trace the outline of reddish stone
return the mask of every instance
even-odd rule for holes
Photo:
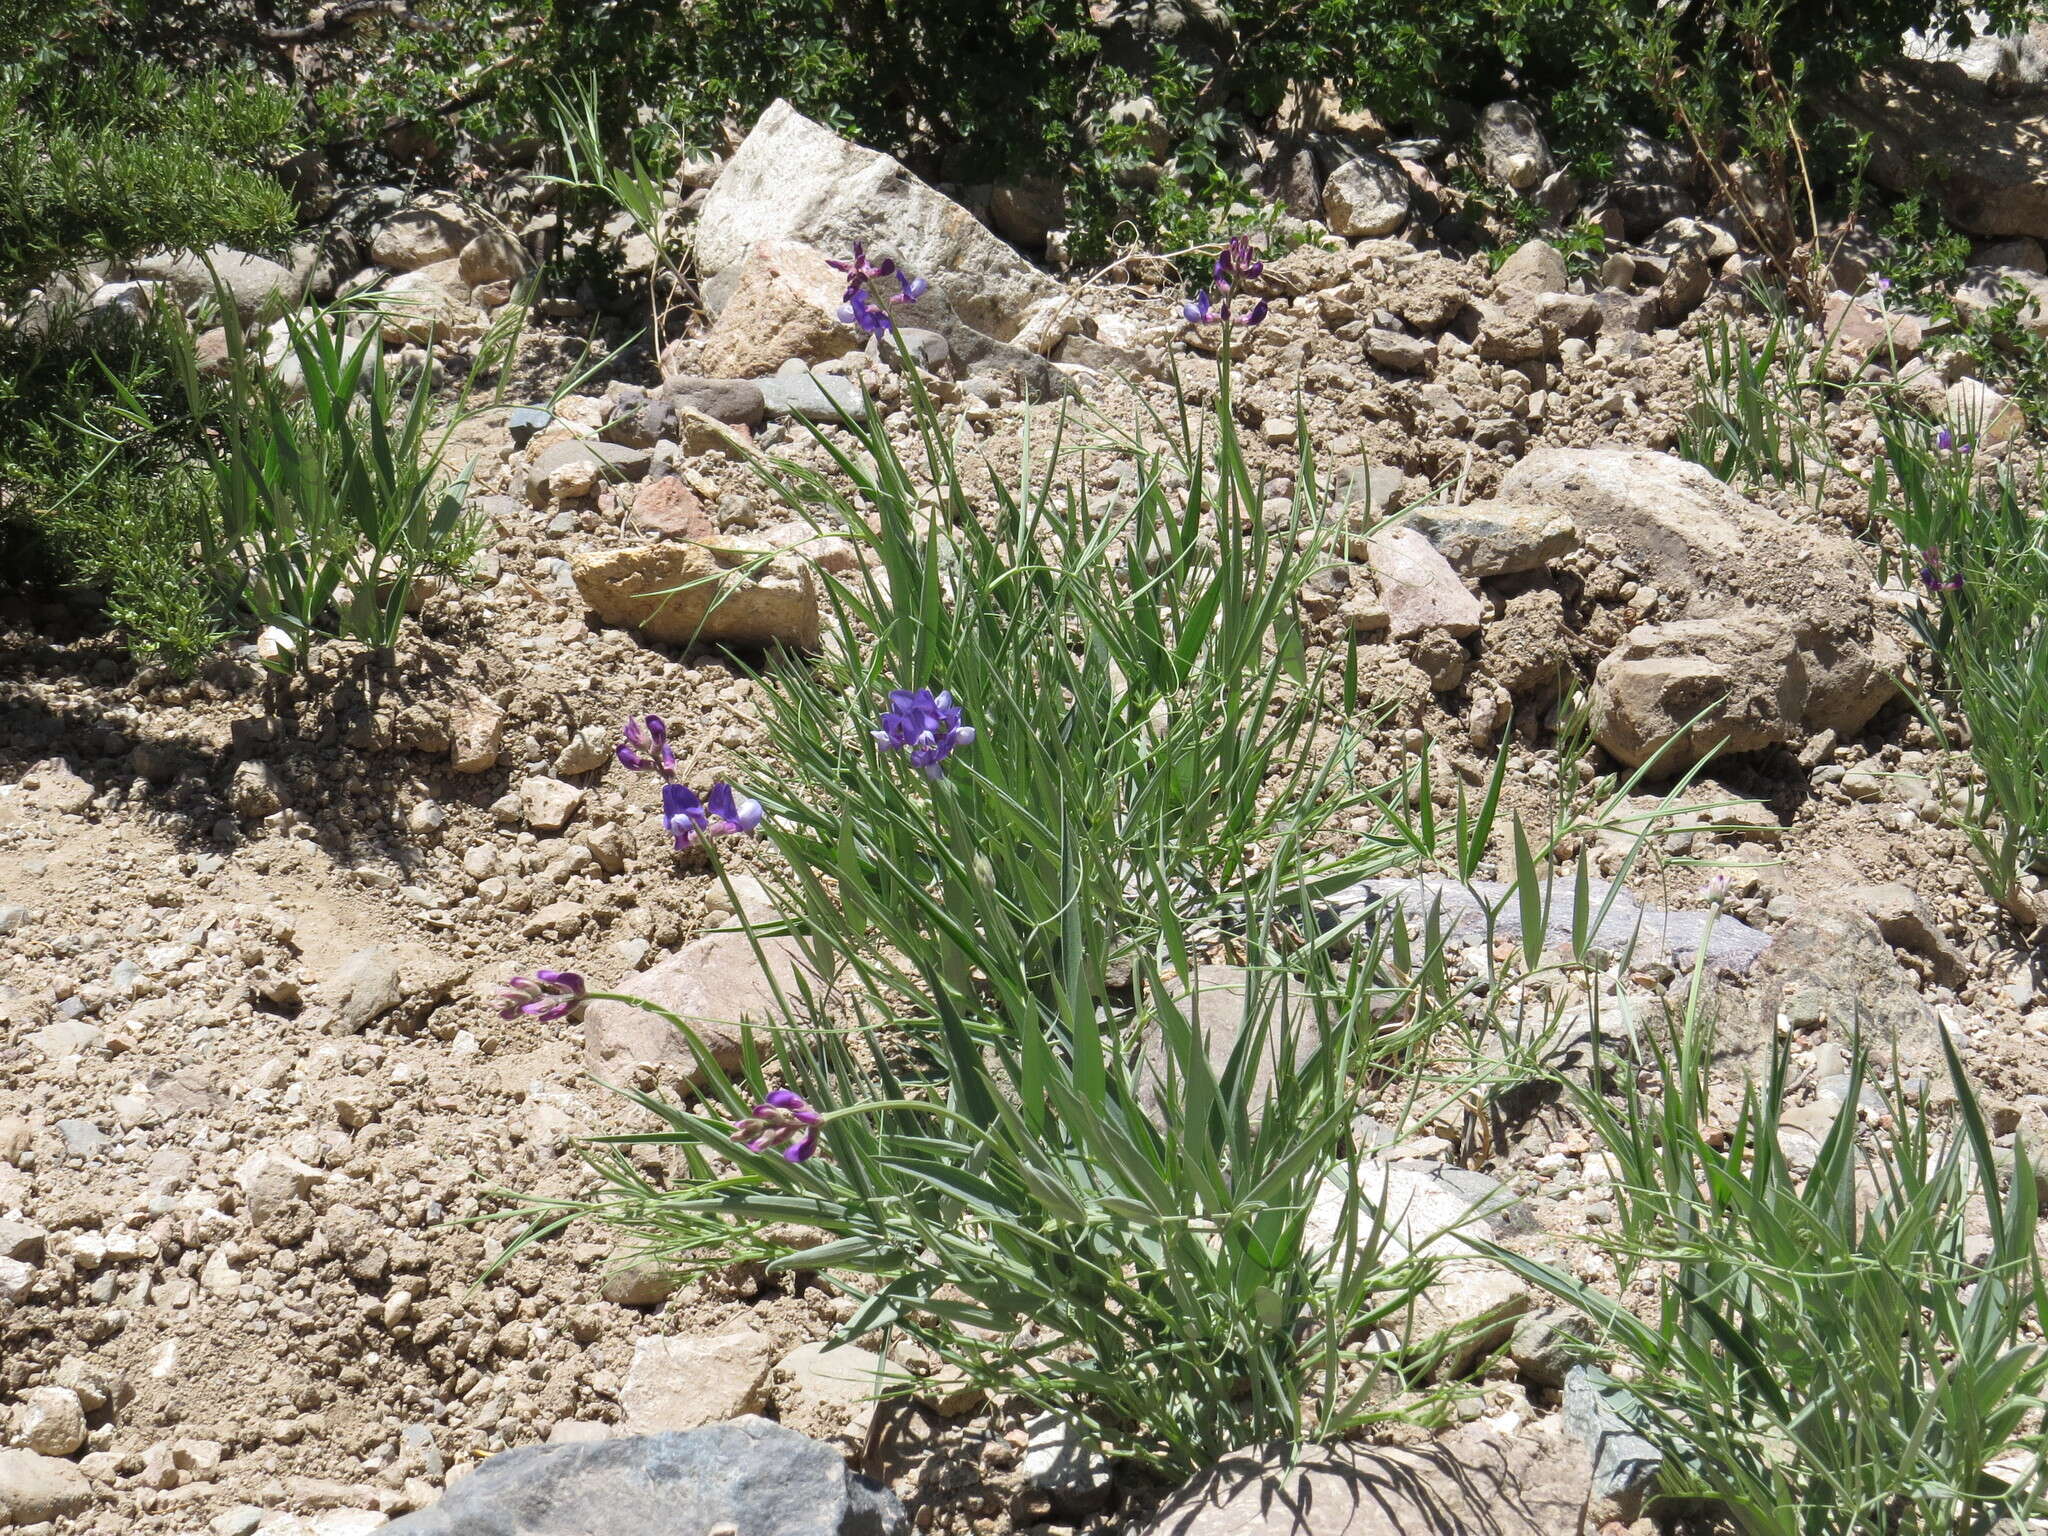
[[[637,527],[657,537],[676,540],[703,540],[716,538],[716,526],[688,485],[680,477],[668,476],[647,482],[638,489],[633,506],[633,520]]]

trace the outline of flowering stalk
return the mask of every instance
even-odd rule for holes
[[[1959,591],[1964,585],[1963,577],[1958,573],[1945,573],[1939,548],[1929,547],[1921,551],[1923,563],[1920,572],[1920,578],[1923,584],[1930,592]]]
[[[687,785],[671,781],[663,786],[663,829],[673,838],[676,851],[686,851],[698,837],[709,841],[720,836],[750,834],[756,830],[766,814],[759,800],[739,799],[729,782],[716,780],[703,800]]]
[[[1226,242],[1212,267],[1212,286],[1199,291],[1195,297],[1182,305],[1182,315],[1190,324],[1203,325],[1218,321],[1228,331],[1234,320],[1235,289],[1247,280],[1258,277],[1263,272],[1263,262],[1254,259],[1249,238],[1236,235]],[[1262,322],[1268,312],[1268,301],[1262,298],[1233,323],[1253,327]]]
[[[764,1101],[753,1106],[751,1114],[735,1123],[732,1134],[752,1151],[780,1150],[785,1162],[800,1163],[812,1157],[818,1149],[823,1117],[798,1094],[788,1089],[778,1089],[768,1094]]]

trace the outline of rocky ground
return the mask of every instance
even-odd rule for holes
[[[882,1445],[870,1444],[859,1369],[816,1348],[853,1304],[820,1283],[735,1272],[678,1288],[580,1230],[485,1274],[509,1232],[470,1224],[503,1188],[558,1195],[584,1187],[573,1138],[627,1121],[593,1077],[659,1082],[675,1060],[605,1022],[502,1020],[491,994],[511,973],[564,964],[626,989],[698,986],[702,1011],[740,1014],[760,995],[747,950],[701,937],[731,919],[712,880],[668,852],[646,787],[609,756],[627,714],[664,714],[700,783],[751,740],[754,648],[815,633],[816,566],[847,570],[858,549],[779,510],[747,460],[754,451],[826,467],[799,419],[864,386],[907,434],[900,374],[832,317],[839,278],[821,263],[860,232],[934,282],[906,319],[956,440],[1000,475],[1061,411],[1105,501],[1133,483],[1110,435],[1168,404],[1175,370],[1198,403],[1216,390],[1215,357],[1160,285],[1048,278],[972,226],[947,249],[901,249],[926,224],[885,205],[867,225],[793,220],[742,149],[703,205],[699,252],[720,315],[644,379],[467,420],[454,441],[489,533],[470,580],[431,591],[392,669],[332,645],[287,684],[238,651],[186,681],[134,664],[75,604],[0,609],[0,1417],[0,1519],[37,1532],[353,1533],[429,1504],[481,1458],[504,1448],[709,1424],[752,1411],[871,1452],[923,1530],[988,1532],[1107,1519],[1109,1484],[1059,1471],[1014,1415],[933,1383]],[[1824,1127],[1858,1016],[1897,1032],[1901,1074],[1930,1071],[1937,1020],[1954,1029],[2007,1137],[2048,1129],[2048,1020],[2026,935],[1981,895],[1949,806],[1964,778],[1894,689],[1916,657],[1852,502],[1749,501],[1671,456],[1705,327],[1741,312],[1737,242],[1719,225],[1680,217],[1618,238],[1593,272],[1533,244],[1500,267],[1399,238],[1330,239],[1268,263],[1269,320],[1241,338],[1236,409],[1279,517],[1311,448],[1345,557],[1302,595],[1321,646],[1359,641],[1377,762],[1392,773],[1428,738],[1469,777],[1510,737],[1512,802],[1543,814],[1558,792],[1562,684],[1591,697],[1595,772],[1624,770],[1710,699],[1727,693],[1726,745],[1629,875],[1647,907],[1698,911],[1706,872],[1733,873],[1729,916],[1756,939],[1721,966],[1731,1031],[1795,1031],[1799,1126]],[[1525,1200],[1511,1230],[1540,1245],[1611,1221],[1604,1160],[1575,1125],[1547,1110],[1483,1146],[1454,1126],[1404,1126],[1400,1168],[1435,1187],[1462,1162]],[[1475,1399],[1479,1433],[1557,1444],[1559,1378],[1513,1286],[1469,1301],[1516,1338]],[[459,320],[507,276],[422,212],[395,212],[375,254],[390,268],[454,263]],[[643,594],[736,559],[768,567],[730,577],[724,649],[685,643],[695,620]],[[1914,369],[1896,323],[1857,307],[1858,345]],[[1585,839],[1604,871],[1618,870],[1626,838],[1596,829]],[[453,357],[467,322],[408,333]],[[1367,536],[1375,513],[1409,507],[1406,530]],[[1933,410],[1973,382],[1925,376]],[[1654,985],[1685,948],[1643,966]]]

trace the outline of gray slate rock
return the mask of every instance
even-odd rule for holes
[[[735,1527],[746,1536],[908,1536],[909,1521],[894,1494],[849,1472],[840,1452],[754,1415],[700,1429],[602,1441],[525,1447],[491,1457],[435,1505],[388,1525],[392,1536],[656,1536],[703,1536],[719,1526]]]
[[[1383,878],[1360,883],[1327,898],[1336,920],[1346,920],[1371,903],[1397,901],[1417,925],[1433,903],[1439,905],[1445,933],[1483,931],[1486,909],[1499,908],[1493,927],[1496,937],[1516,938],[1520,932],[1520,900],[1509,898],[1510,887],[1504,882],[1475,881],[1467,885],[1431,878]],[[1605,920],[1589,935],[1593,946],[1617,954],[1632,947],[1636,960],[1662,959],[1681,969],[1691,964],[1707,931],[1709,914],[1704,911],[1676,911],[1640,905],[1625,891],[1617,893]],[[1768,936],[1725,913],[1713,922],[1706,955],[1713,970],[1746,974],[1770,942]],[[1562,875],[1553,880],[1545,943],[1569,944],[1573,927],[1574,881]],[[1612,882],[1590,880],[1588,922],[1605,901]]]
[[[1586,1446],[1593,1460],[1593,1492],[1597,1499],[1619,1500],[1643,1493],[1661,1472],[1664,1458],[1654,1445],[1635,1430],[1615,1403],[1628,1401],[1626,1389],[1596,1368],[1579,1365],[1565,1373],[1563,1396],[1563,1425],[1566,1433]]]
[[[826,422],[838,421],[841,410],[858,418],[863,410],[860,389],[853,381],[842,377],[794,372],[754,381],[761,392],[766,413],[771,418],[793,417]]]
[[[676,402],[677,407],[695,411],[727,425],[759,426],[764,419],[765,405],[761,389],[751,381],[714,379],[690,375],[681,375],[665,380],[659,392]]]
[[[1135,1536],[1559,1536],[1579,1530],[1587,1491],[1585,1473],[1573,1446],[1530,1433],[1508,1436],[1465,1429],[1415,1448],[1344,1445],[1314,1448],[1298,1455],[1283,1446],[1237,1451],[1169,1497],[1156,1514],[1134,1528]]]

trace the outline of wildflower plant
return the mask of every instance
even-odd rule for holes
[[[1907,549],[1915,551],[1921,600],[1905,612],[1939,664],[1934,683],[1959,705],[1981,781],[1959,823],[1979,856],[1986,887],[2026,922],[2048,921],[2035,875],[2048,872],[2048,782],[2040,771],[2048,750],[2048,514],[2037,477],[2006,460],[1992,463],[1972,446],[1979,433],[1942,426],[1934,431],[1908,411],[1885,406],[1876,415],[1885,445],[1869,490],[1872,510],[1888,520]]]
[[[743,775],[763,795],[761,876],[804,963],[763,974],[792,976],[731,1074],[715,1070],[691,1019],[665,1014],[703,1058],[695,1102],[632,1094],[657,1125],[588,1146],[603,1183],[589,1200],[525,1202],[526,1243],[581,1218],[615,1226],[643,1260],[686,1270],[743,1261],[826,1274],[866,1298],[842,1334],[906,1333],[981,1386],[1061,1416],[1099,1445],[1176,1475],[1252,1440],[1319,1438],[1430,1407],[1406,1373],[1431,1352],[1404,1327],[1434,1268],[1421,1233],[1397,1243],[1353,1129],[1363,1091],[1397,1077],[1451,1006],[1393,913],[1331,927],[1321,897],[1408,859],[1454,824],[1413,825],[1404,795],[1363,775],[1338,679],[1307,663],[1296,594],[1326,558],[1312,461],[1288,515],[1270,520],[1236,436],[1226,368],[1213,416],[1179,410],[1141,447],[1098,421],[1087,449],[1027,439],[1019,471],[974,492],[914,371],[907,375],[920,462],[914,470],[874,412],[818,432],[839,473],[830,479],[764,463],[765,480],[797,512],[869,542],[869,557],[845,573],[816,571],[829,621],[816,657],[770,657],[759,704],[767,741]],[[1086,465],[1097,450],[1131,456],[1141,472],[1129,505],[1092,505]],[[1242,1010],[1204,999],[1197,968],[1221,960],[1244,968]],[[660,750],[651,724],[627,748],[650,765]],[[789,1247],[792,1222],[830,1235],[821,1246]],[[670,1148],[674,1179],[650,1174],[645,1151]],[[1489,818],[1455,821],[1482,846]],[[1369,831],[1331,835],[1363,815]]]
[[[1684,1016],[1617,1100],[1580,1083],[1569,1090],[1614,1164],[1620,1236],[1601,1243],[1615,1258],[1621,1295],[1641,1286],[1658,1298],[1650,1316],[1554,1267],[1496,1247],[1486,1251],[1511,1270],[1583,1311],[1627,1369],[1635,1426],[1665,1449],[1664,1493],[1715,1499],[1743,1536],[1941,1536],[2018,1527],[2048,1492],[2048,1349],[2041,1341],[2044,1282],[2036,1250],[2037,1184],[2025,1151],[2016,1149],[2002,1171],[1977,1099],[1951,1043],[1943,1040],[1956,1109],[1947,1131],[1937,1133],[1932,1112],[1891,1095],[1885,1134],[1865,1139],[1858,1112],[1870,1068],[1859,1045],[1838,1113],[1803,1173],[1782,1150],[1789,1047],[1777,1041],[1765,1081],[1750,1083],[1726,1133],[1709,1129],[1713,1033],[1698,972]]]

